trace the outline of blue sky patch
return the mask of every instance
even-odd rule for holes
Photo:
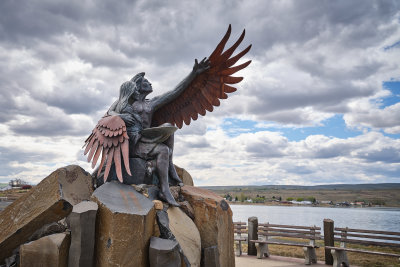
[[[323,135],[329,137],[333,137],[345,139],[345,138],[354,137],[363,133],[353,129],[348,129],[343,119],[343,115],[338,114],[322,122],[324,124],[321,126],[310,127],[298,128],[286,128],[281,129],[284,135],[291,141],[298,141],[303,140],[310,135]]]
[[[385,107],[393,105],[400,102],[400,82],[398,81],[388,81],[383,83],[383,87],[391,92],[391,95],[387,97],[382,98],[381,101],[382,105],[379,107],[382,109],[386,108]]]
[[[250,120],[242,120],[233,118],[229,118],[225,119],[222,125],[223,130],[231,137],[237,136],[243,133],[253,133],[261,131],[266,131],[280,132],[290,141],[298,141],[303,140],[310,135],[324,135],[329,137],[344,138],[354,137],[363,133],[360,131],[347,128],[345,123],[343,119],[343,115],[339,114],[324,121],[322,126],[304,127],[299,128],[274,126],[268,127],[257,127],[258,122]]]
[[[385,51],[396,47],[400,46],[400,41],[398,41],[396,42],[391,45],[385,46],[384,49]]]

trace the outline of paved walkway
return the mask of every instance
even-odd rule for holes
[[[270,257],[266,258],[259,259],[255,256],[242,255],[241,257],[235,257],[236,267],[292,267],[302,267],[306,266],[304,263],[304,259],[284,257],[271,255]],[[326,266],[323,261],[316,264],[308,265],[314,267]]]

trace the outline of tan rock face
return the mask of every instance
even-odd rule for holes
[[[67,216],[72,211],[72,206],[83,200],[89,199],[92,192],[92,177],[79,166],[73,165],[57,170],[44,179],[28,193],[17,200],[10,205],[0,213],[0,264],[13,253],[11,251],[27,241],[30,236],[44,225],[57,221]]]
[[[193,221],[178,207],[170,207],[167,212],[169,219],[169,226],[171,231],[176,238],[182,249],[185,255],[188,259],[192,267],[199,267],[201,258],[201,240],[199,231]]]
[[[93,192],[93,183],[92,176],[87,172],[79,166],[75,165],[71,165],[57,170],[49,176],[56,174],[60,185],[61,196],[73,206],[85,200],[89,200]]]
[[[207,190],[196,187],[186,185],[182,187],[181,192],[185,198],[190,203],[194,210],[195,218],[194,222],[199,230],[201,238],[201,247],[206,248],[217,245],[219,254],[219,261],[221,267],[235,266],[234,247],[234,240],[232,216],[232,212],[229,206],[225,200],[219,196]]]
[[[105,184],[96,189],[92,196],[92,200],[96,202],[99,206],[96,224],[96,233],[95,256],[97,267],[108,266],[148,266],[149,262],[148,253],[150,238],[153,234],[155,219],[155,211],[153,202],[148,199],[136,191],[132,186],[122,184],[116,181],[112,181]]]
[[[187,214],[185,215],[188,215],[193,221],[194,219],[194,210],[193,208],[187,200],[179,202],[178,202],[180,205],[181,210]]]
[[[193,180],[190,174],[183,168],[181,168],[176,165],[174,165],[178,175],[181,179],[184,185],[194,186]]]
[[[30,242],[20,246],[20,267],[68,267],[68,252],[70,241],[70,235],[66,233],[60,233],[43,237],[35,241]]]

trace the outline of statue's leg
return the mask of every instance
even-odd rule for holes
[[[160,198],[161,198],[170,204],[174,206],[180,206],[175,200],[172,195],[169,188],[168,178],[169,160],[169,147],[163,144],[158,144],[152,151],[149,156],[155,157],[156,159],[156,171],[160,180]]]
[[[176,183],[181,184],[182,182],[177,173],[175,167],[173,163],[173,157],[174,139],[174,134],[173,134],[163,143],[166,144],[168,146],[169,150],[169,174],[170,176]]]

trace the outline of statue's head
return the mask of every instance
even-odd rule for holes
[[[130,80],[135,83],[138,91],[140,94],[144,94],[146,95],[152,92],[153,91],[151,83],[146,79],[144,78],[145,74],[146,73],[142,72],[137,74]]]
[[[138,95],[138,94],[135,83],[131,81],[127,81],[122,84],[120,88],[120,92],[119,99],[121,103],[124,103],[124,105],[128,103],[132,104],[134,100],[136,95]]]

